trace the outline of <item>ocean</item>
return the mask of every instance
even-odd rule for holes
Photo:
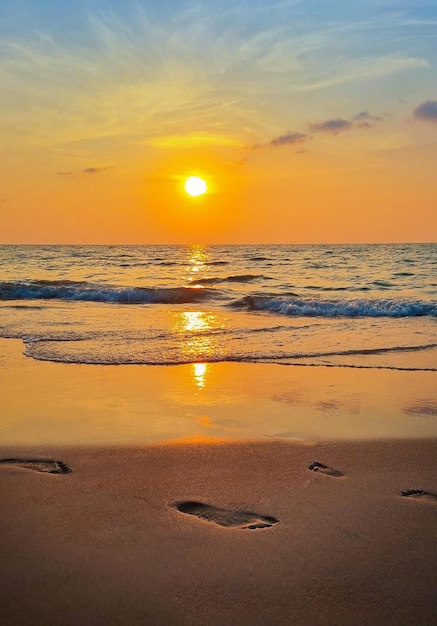
[[[0,337],[19,338],[24,342],[24,354],[32,359],[70,363],[167,365],[224,362],[274,363],[284,366],[318,366],[412,370],[437,370],[437,244],[418,244],[356,245],[89,246],[9,245],[0,246]]]

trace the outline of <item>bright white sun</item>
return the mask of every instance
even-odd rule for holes
[[[201,178],[194,176],[190,176],[192,177],[187,178],[185,182],[185,191],[191,196],[198,196],[207,193],[207,185],[205,181]]]

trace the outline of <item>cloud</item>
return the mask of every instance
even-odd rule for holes
[[[372,57],[345,59],[334,67],[328,78],[323,77],[319,77],[313,66],[313,75],[308,74],[306,80],[296,85],[295,91],[308,92],[326,89],[351,83],[364,83],[402,72],[411,72],[418,69],[428,69],[432,66],[426,59],[411,57],[389,56],[380,56],[378,57]]]
[[[269,143],[274,146],[293,145],[305,142],[310,138],[306,135],[298,132],[287,131],[286,133],[277,137],[273,138]]]
[[[320,132],[325,133],[336,134],[350,130],[354,128],[370,128],[383,119],[381,117],[371,114],[366,111],[361,111],[349,120],[341,118],[334,118],[311,124],[310,127],[311,131],[315,133]]]
[[[416,119],[423,121],[427,121],[437,123],[437,100],[427,100],[418,106],[413,112]]]
[[[71,146],[92,161],[99,158],[99,142],[135,149],[134,142],[169,149],[185,143],[214,146],[226,137],[246,145],[265,137],[270,147],[299,144],[299,134],[311,132],[306,128],[300,133],[285,132],[272,140],[273,134],[287,128],[291,96],[299,94],[297,108],[304,107],[297,119],[312,107],[314,90],[329,90],[329,102],[336,101],[335,89],[341,89],[340,101],[345,101],[345,90],[351,89],[350,98],[372,93],[370,81],[398,73],[430,68],[428,60],[392,53],[393,43],[384,36],[394,28],[391,15],[378,12],[364,21],[354,17],[354,11],[348,11],[337,22],[304,7],[301,0],[243,1],[208,3],[172,2],[140,3],[98,3],[102,8],[74,12],[76,21],[66,36],[41,14],[35,27],[24,31],[21,22],[11,32],[0,35],[0,80],[2,87],[2,103],[0,107],[0,130],[8,143],[18,146],[31,145],[55,150]],[[364,55],[370,31],[384,33],[375,39],[382,44]],[[334,128],[328,124],[315,130],[334,133],[347,130],[347,126]],[[372,126],[372,119],[353,121],[354,126]],[[272,131],[271,119],[274,115],[279,126]]]
[[[313,132],[320,132],[336,134],[348,130],[352,127],[352,123],[347,120],[339,118],[336,118],[323,121],[318,123],[313,124],[312,123],[310,127]]]
[[[371,127],[377,122],[382,121],[382,117],[370,114],[366,111],[362,111],[356,115],[352,118],[355,126],[362,127]]]
[[[77,173],[93,174],[101,172],[112,168],[114,166],[105,166],[101,167],[88,167],[81,170]],[[58,170],[57,175],[64,176],[71,176],[75,174],[75,172],[71,171],[59,171]]]
[[[161,136],[147,140],[150,146],[161,148],[173,148],[186,149],[209,145],[214,146],[243,148],[246,146],[243,142],[232,137],[211,132],[192,132],[192,133]]]
[[[111,169],[112,166],[107,166],[105,167],[89,167],[82,170],[82,173],[93,174],[101,172],[106,170]]]
[[[370,128],[383,119],[379,116],[371,114],[366,111],[361,111],[350,119],[336,118],[329,119],[319,122],[310,124],[309,128],[312,133],[326,133],[334,135],[356,128]],[[306,151],[302,148],[302,144],[314,138],[310,135],[295,131],[287,131],[264,144],[259,144],[253,147],[254,150],[271,146],[277,147],[286,145],[299,146],[300,149],[295,152],[300,153]]]

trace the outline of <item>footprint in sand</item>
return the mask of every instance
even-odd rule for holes
[[[220,508],[194,501],[185,501],[174,504],[178,511],[186,514],[193,515],[201,519],[228,528],[251,529],[269,528],[280,521],[273,517],[260,515],[252,512],[241,510],[229,510]]]
[[[335,477],[339,477],[344,476],[342,472],[331,467],[323,464],[316,461],[314,461],[309,465],[309,469],[312,471],[322,473],[331,476]]]
[[[8,459],[0,459],[0,464],[8,466],[8,465],[12,465],[42,473],[59,474],[66,474],[72,471],[66,464],[60,461],[43,459],[17,459],[12,458]]]
[[[436,494],[418,489],[410,489],[401,492],[401,496],[411,498],[422,500],[426,500],[430,501],[437,502],[437,494]]]

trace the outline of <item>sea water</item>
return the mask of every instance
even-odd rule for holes
[[[292,366],[330,366],[427,370],[437,370],[437,244],[394,244],[390,245],[257,245],[209,246],[0,246],[0,336],[21,338],[25,345],[25,355],[34,359],[73,363],[166,365],[228,361],[274,363]]]

